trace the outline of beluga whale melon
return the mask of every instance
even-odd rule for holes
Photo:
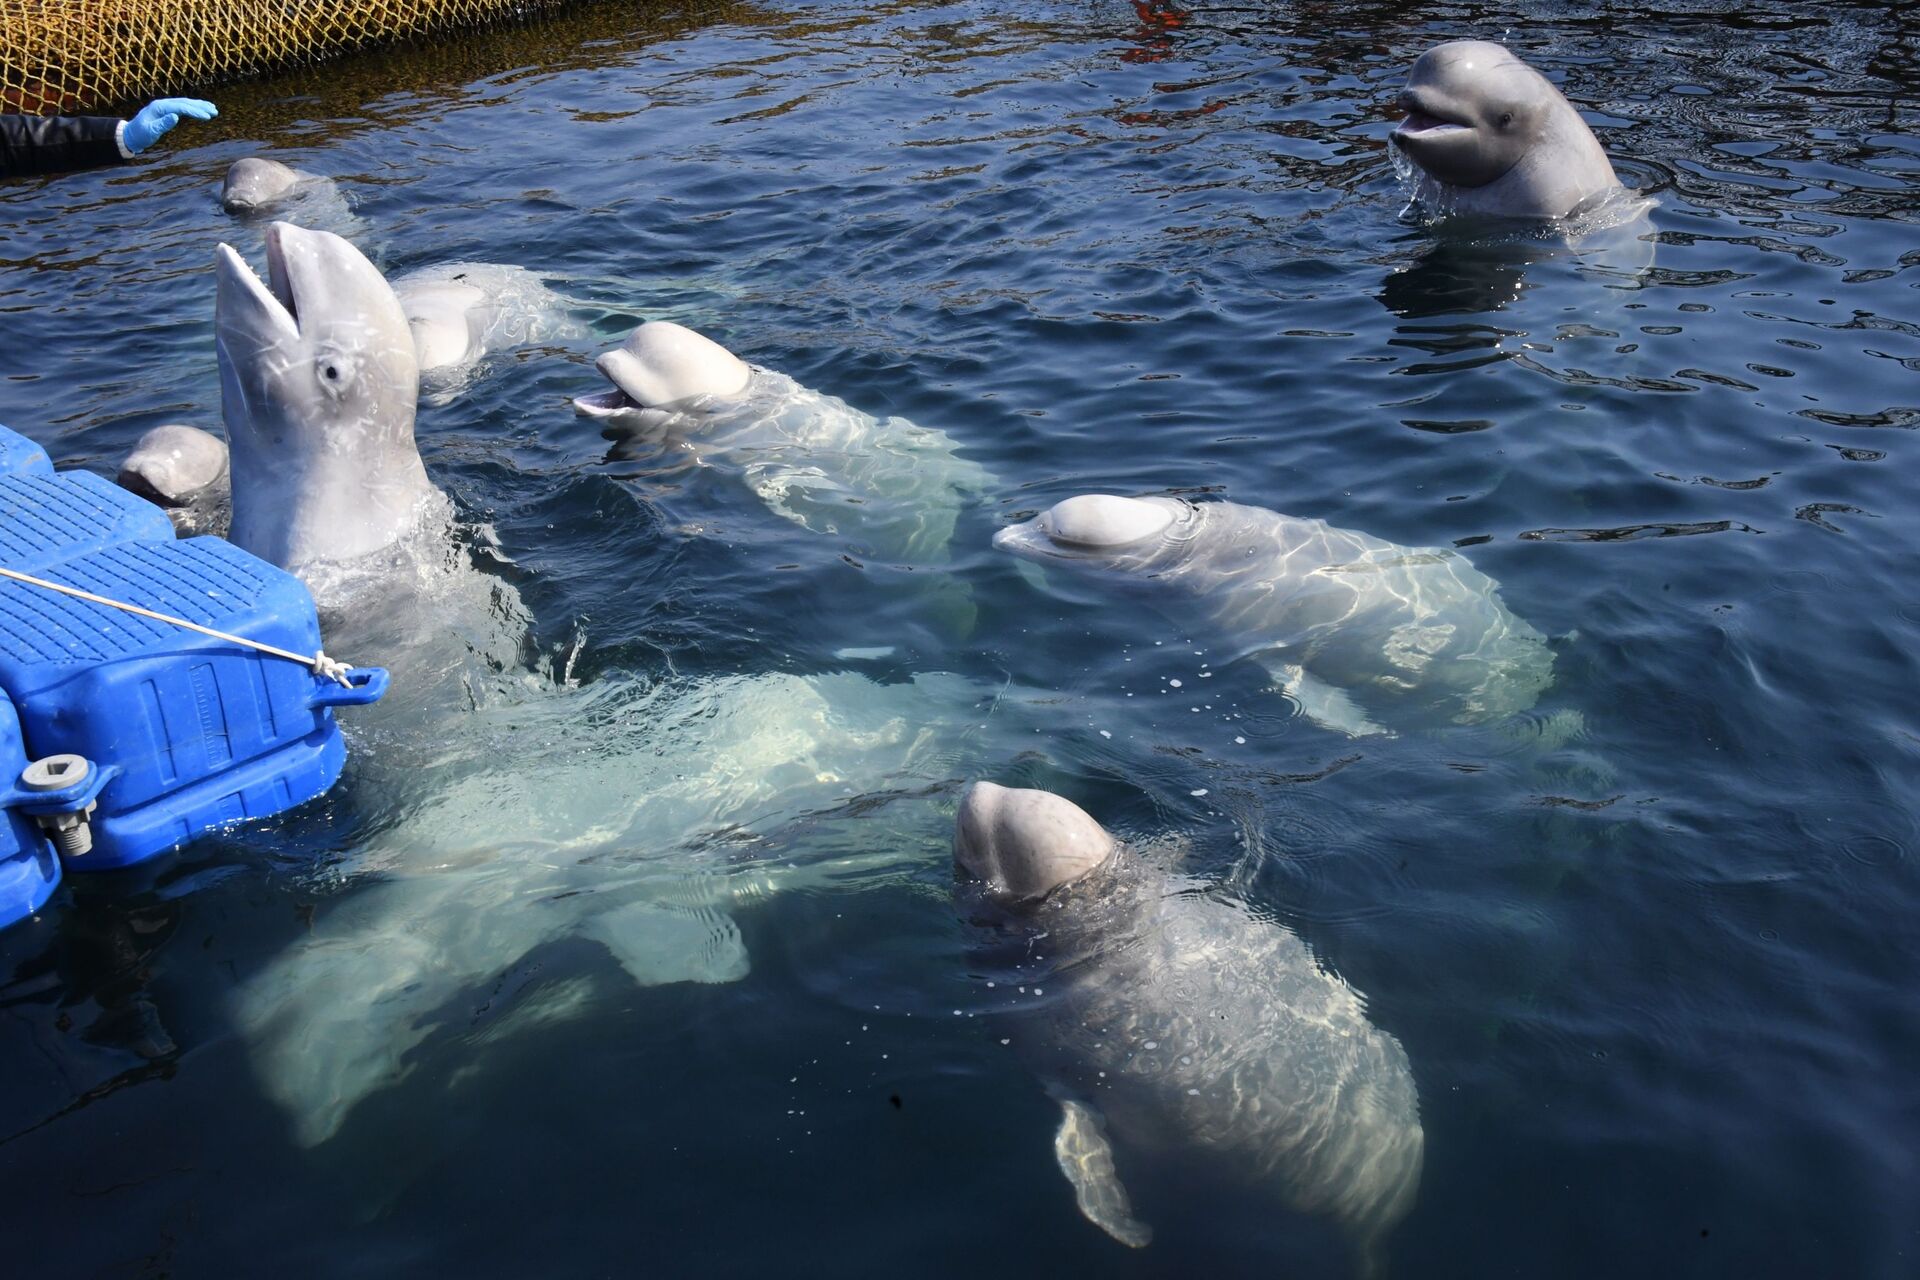
[[[1319,963],[1300,937],[1197,882],[1153,865],[1064,796],[978,781],[962,795],[953,833],[957,900],[984,928],[984,954],[1022,956],[1018,980],[1045,993],[1002,1018],[1001,1029],[1038,1071],[1061,1110],[1053,1151],[1084,1217],[1124,1245],[1145,1247],[1153,1235],[1127,1184],[1158,1164],[1203,1165],[1212,1174],[1269,1193],[1294,1211],[1334,1219],[1353,1243],[1362,1275],[1379,1272],[1386,1236],[1412,1205],[1420,1178],[1424,1141],[1413,1074],[1399,1041],[1368,1021],[1362,996]]]
[[[1492,721],[1531,707],[1551,679],[1552,655],[1539,632],[1505,608],[1494,582],[1451,549],[1403,547],[1370,535],[1238,503],[1090,494],[1064,500],[1029,521],[1001,529],[993,538],[994,547],[1062,573],[1084,575],[1120,591],[1136,594],[1182,624],[1197,620],[1227,641],[1233,657],[1254,657],[1314,722],[1353,736]]]
[[[574,400],[578,413],[600,422],[607,434],[686,447],[702,461],[734,467],[772,511],[816,533],[838,534],[867,555],[908,563],[944,564],[959,513],[992,487],[992,477],[980,464],[958,456],[956,443],[942,432],[893,416],[877,418],[835,397],[803,387],[787,375],[749,365],[711,339],[673,322],[653,321],[638,326],[622,346],[602,354],[596,364],[613,389]]]

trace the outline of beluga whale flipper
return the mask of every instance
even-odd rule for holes
[[[607,434],[683,445],[702,460],[736,467],[756,494],[777,514],[817,533],[840,534],[866,555],[909,563],[944,565],[959,513],[991,488],[993,478],[980,464],[958,456],[956,443],[942,432],[895,417],[876,418],[835,397],[805,388],[784,374],[749,365],[717,343],[676,323],[656,321],[639,325],[620,348],[601,354],[596,365],[614,386],[609,392],[576,398],[576,411],[600,422]]]
[[[328,566],[362,559],[450,519],[451,505],[427,478],[413,435],[419,381],[418,362],[406,317],[385,278],[353,245],[338,235],[275,221],[265,234],[268,278],[264,284],[228,244],[217,246],[216,344],[232,473],[232,542],[302,577],[319,593]]]
[[[1580,223],[1593,220],[1608,205],[1619,221],[1645,208],[1623,189],[1603,148],[1577,111],[1551,82],[1498,43],[1463,40],[1439,44],[1418,57],[1397,100],[1405,115],[1390,135],[1390,146],[1418,169],[1415,200],[1435,214]]]
[[[1530,708],[1551,679],[1552,655],[1541,635],[1502,604],[1495,583],[1451,549],[1403,547],[1366,534],[1238,503],[1091,494],[1066,499],[1030,521],[999,530],[993,546],[1052,569],[1080,573],[1140,594],[1161,611],[1184,622],[1199,612],[1231,646],[1233,657],[1255,657],[1314,722],[1353,736],[1490,721]]]
[[[1084,1217],[1124,1244],[1140,1248],[1152,1239],[1123,1180],[1152,1162],[1201,1160],[1211,1171],[1277,1195],[1293,1211],[1335,1219],[1354,1243],[1363,1275],[1378,1272],[1386,1235],[1414,1203],[1425,1142],[1414,1081],[1402,1046],[1367,1020],[1363,998],[1320,964],[1297,935],[1193,880],[1160,870],[1061,795],[979,781],[963,793],[955,824],[956,899],[992,928],[991,956],[1019,956],[1018,982],[1044,986],[1045,998],[1005,1015],[1004,1030],[1036,1068],[1062,1110],[1054,1151]]]

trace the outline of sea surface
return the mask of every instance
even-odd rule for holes
[[[1181,842],[1186,870],[1302,938],[1404,1048],[1419,1094],[1426,1162],[1416,1202],[1386,1243],[1394,1277],[1909,1277],[1920,1275],[1920,527],[1913,468],[1920,448],[1920,14],[1881,3],[1193,3],[849,3],[616,6],[214,90],[220,120],[182,126],[138,165],[0,187],[0,417],[70,466],[110,473],[142,430],[172,420],[219,429],[212,250],[224,238],[258,264],[262,230],[219,209],[224,167],[261,151],[338,181],[363,249],[388,273],[459,259],[526,266],[568,300],[572,336],[496,352],[464,391],[419,413],[424,462],[529,618],[528,661],[582,691],[784,675],[893,692],[945,678],[968,748],[936,742],[912,779],[833,777],[831,803],[733,842],[658,838],[720,878],[769,871],[728,908],[750,965],[733,981],[642,986],[589,936],[553,931],[464,975],[441,1005],[406,1017],[399,1071],[304,1141],[235,1009],[406,868],[375,854],[395,824],[378,710],[343,712],[354,760],[327,799],[120,875],[72,876],[42,916],[0,935],[0,1228],[13,1276],[1349,1276],[1345,1242],[1273,1199],[1205,1193],[1138,1163],[1129,1179],[1154,1243],[1129,1251],[1082,1220],[1052,1154],[1057,1108],[999,1018],[1018,996],[988,985],[951,894],[950,828],[970,776],[1059,789],[1130,840]],[[1305,720],[1258,666],[1211,649],[1205,622],[1108,602],[990,549],[994,530],[1083,491],[1229,499],[1466,556],[1554,647],[1554,683],[1511,722],[1351,739]],[[673,318],[858,409],[942,430],[995,484],[962,510],[947,563],[907,567],[779,517],[723,468],[605,440],[569,399],[605,388],[592,361],[643,318]],[[1502,40],[1562,86],[1652,208],[1650,266],[1596,273],[1552,239],[1464,240],[1413,222],[1386,147],[1395,90],[1422,49],[1454,36]],[[513,840],[572,837],[568,794],[467,817]],[[454,903],[422,927],[508,935],[525,905]],[[658,770],[591,769],[599,805],[628,778],[641,841]],[[540,750],[592,763],[604,725],[586,716]],[[447,704],[408,731],[459,740],[468,707]]]

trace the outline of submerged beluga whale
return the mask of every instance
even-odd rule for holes
[[[223,440],[201,429],[183,424],[165,424],[145,431],[118,470],[116,483],[166,510],[178,533],[185,535],[223,532],[227,522],[229,452]]]
[[[1163,612],[1184,622],[1198,616],[1231,646],[1231,656],[1257,659],[1314,722],[1353,736],[1494,720],[1531,707],[1551,679],[1553,656],[1539,632],[1504,607],[1494,582],[1451,549],[1403,547],[1370,535],[1232,502],[1196,503],[1168,497],[1133,498],[1095,494],[1066,499],[1030,521],[1000,529],[993,546],[1048,568],[1083,574],[1116,588],[1136,591]]]
[[[1440,213],[1541,220],[1566,220],[1626,195],[1605,152],[1581,116],[1551,82],[1498,43],[1465,40],[1442,43],[1420,55],[1397,99],[1405,115],[1390,136],[1390,145],[1416,165],[1423,178],[1415,195]]]
[[[1413,1074],[1399,1042],[1367,1020],[1362,997],[1320,964],[1296,934],[1191,880],[1155,867],[1063,796],[979,781],[962,796],[952,838],[961,904],[984,906],[1000,937],[992,952],[1025,955],[1044,949],[1044,966],[1020,974],[1025,984],[1043,984],[1047,999],[1008,1016],[1006,1028],[1062,1108],[1054,1153],[1084,1216],[1123,1244],[1142,1247],[1152,1238],[1123,1181],[1144,1162],[1198,1158],[1222,1173],[1270,1191],[1296,1212],[1332,1217],[1352,1239],[1363,1275],[1379,1271],[1386,1235],[1412,1205],[1420,1178],[1424,1141]]]
[[[992,487],[992,477],[979,463],[960,457],[950,436],[897,417],[876,418],[835,397],[805,388],[784,374],[749,365],[711,339],[670,321],[640,324],[621,347],[601,354],[596,365],[614,386],[608,392],[576,398],[575,408],[613,434],[686,447],[701,459],[737,467],[753,491],[777,514],[816,533],[840,534],[871,556],[911,563],[944,564],[959,513]]]

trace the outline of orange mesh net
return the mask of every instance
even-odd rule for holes
[[[0,0],[0,110],[38,114],[79,112],[184,91],[215,82],[323,61],[348,52],[431,33],[553,13],[579,0]]]

